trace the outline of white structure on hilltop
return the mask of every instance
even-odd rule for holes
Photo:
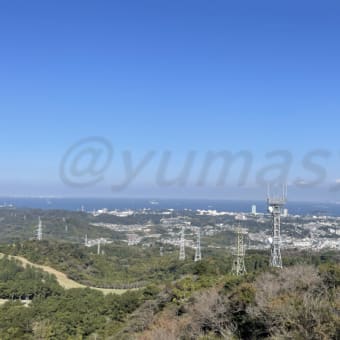
[[[257,209],[256,205],[252,205],[252,214],[255,215],[257,214]]]

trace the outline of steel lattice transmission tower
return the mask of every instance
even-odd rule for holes
[[[101,255],[101,239],[99,239],[97,245],[97,255]]]
[[[272,217],[272,230],[271,251],[271,259],[270,266],[278,268],[282,268],[281,245],[281,236],[280,227],[282,207],[286,204],[287,190],[286,185],[283,185],[281,194],[272,194],[269,186],[268,189],[268,196],[267,200],[268,206],[268,211]]]
[[[180,245],[180,251],[179,260],[184,261],[186,259],[185,250],[185,228],[186,227],[182,226],[181,234]]]
[[[233,264],[232,273],[233,274],[238,276],[243,275],[246,273],[245,261],[245,256],[246,250],[245,252],[244,236],[247,232],[241,228],[239,224],[236,230],[236,231],[237,238],[236,236],[236,250],[234,256],[234,260]]]
[[[195,262],[198,262],[202,260],[201,249],[201,241],[200,232],[200,228],[197,228],[197,242],[195,254]]]
[[[66,220],[66,219],[64,216],[63,219],[62,218],[64,225],[65,223],[65,231],[67,234],[68,230],[68,226]]]
[[[39,222],[37,228],[37,240],[40,241],[42,240],[42,222],[40,216],[39,217]]]

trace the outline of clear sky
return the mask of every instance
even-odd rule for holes
[[[310,190],[293,190],[296,199],[332,199],[339,199],[326,188],[340,177],[339,130],[340,126],[340,1],[191,1],[187,0],[89,1],[84,0],[32,1],[2,0],[0,4],[0,104],[1,123],[0,144],[0,195],[69,195],[78,196],[101,195],[243,198],[261,197],[264,189],[256,183],[256,172],[274,161],[266,161],[266,153],[277,150],[287,150],[293,157],[288,183],[298,179],[306,183],[317,175],[301,167],[305,155],[314,150],[329,151],[328,155],[315,161],[326,169],[324,182]],[[103,181],[91,186],[76,188],[63,182],[60,177],[60,163],[68,148],[78,141],[89,136],[103,137],[112,144],[114,155]],[[233,187],[240,172],[236,164],[224,188],[213,185],[218,173],[217,163],[209,179],[211,183],[199,188],[196,184],[207,152],[248,150],[254,157],[248,181],[243,187]],[[165,150],[171,151],[173,161],[168,169],[168,177],[177,177],[190,150],[195,150],[198,156],[189,176],[189,184],[159,185],[155,177]],[[121,154],[128,149],[135,165],[151,150],[156,150],[156,155],[129,185],[119,192],[109,189],[127,175]]]

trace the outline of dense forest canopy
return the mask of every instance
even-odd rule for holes
[[[103,284],[117,275],[116,282],[129,276],[138,283],[145,279],[144,286],[137,290],[130,290],[122,295],[105,295],[92,289],[63,289],[53,276],[38,269],[29,267],[24,268],[21,263],[6,256],[0,259],[0,299],[8,300],[0,308],[0,339],[192,339],[266,339],[337,339],[340,334],[340,275],[339,254],[335,252],[315,253],[292,252],[285,257],[286,267],[281,271],[269,269],[266,252],[251,252],[247,258],[248,274],[242,277],[230,276],[231,256],[211,252],[202,262],[194,263],[191,259],[183,262],[178,261],[174,253],[160,260],[159,254],[151,249],[133,248],[125,246],[109,249],[105,259],[82,247],[68,244],[30,241],[23,243],[1,247],[1,251],[11,255],[21,255],[39,263],[47,263],[72,274],[77,271],[76,278],[81,280],[86,277],[89,283]],[[128,258],[127,265],[131,265],[126,272],[122,272],[120,267],[114,267],[124,258]],[[89,275],[91,266],[104,272]],[[29,304],[24,305],[21,300],[29,299]],[[94,280],[95,276],[107,279]],[[143,269],[135,270],[139,266],[143,264]],[[108,276],[111,269],[114,275]]]

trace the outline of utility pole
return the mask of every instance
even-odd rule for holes
[[[85,238],[85,240],[84,245],[87,246],[88,244],[88,237],[86,233]]]
[[[182,226],[181,234],[180,245],[180,252],[179,259],[180,261],[184,261],[186,259],[185,250],[185,228],[186,227]]]
[[[198,262],[202,260],[201,249],[201,240],[200,233],[200,229],[198,226],[197,231],[197,242],[195,256],[195,262]]]
[[[274,195],[270,192],[270,188],[268,185],[268,195],[267,199],[268,207],[268,211],[271,215],[272,219],[272,229],[271,252],[271,259],[270,266],[277,268],[282,268],[281,245],[281,238],[280,227],[282,207],[286,204],[287,190],[286,184],[282,188],[282,192],[278,195]]]
[[[234,259],[232,271],[232,274],[238,276],[243,275],[246,273],[245,262],[245,251],[244,236],[246,233],[245,231],[241,229],[240,224],[239,224],[236,230],[236,236],[237,234],[236,241],[236,251],[234,255]]]

